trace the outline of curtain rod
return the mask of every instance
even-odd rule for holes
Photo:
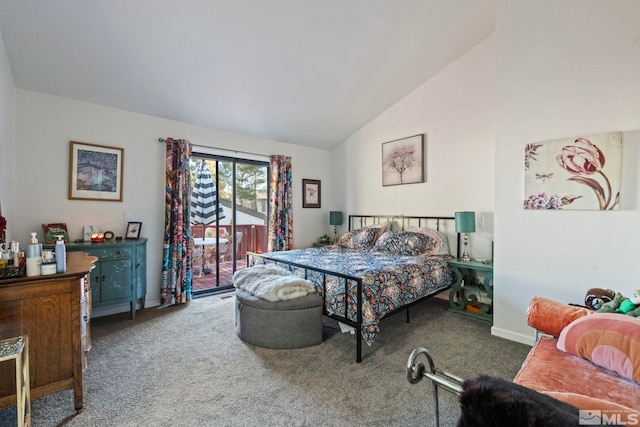
[[[212,147],[199,145],[195,144],[190,144],[194,147],[198,147],[207,149],[211,149],[223,151],[231,153],[240,154],[244,154],[254,156],[268,157],[270,156],[243,151],[234,150],[230,150]],[[158,141],[162,143],[166,142],[166,140],[162,138],[159,138]]]

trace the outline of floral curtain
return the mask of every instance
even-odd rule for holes
[[[163,263],[160,305],[181,304],[190,301],[192,296],[192,283],[191,258],[192,248],[190,244],[190,183],[189,160],[191,153],[191,144],[185,140],[178,140],[166,138],[166,147],[165,224],[164,232]]]
[[[292,174],[291,157],[276,155],[270,156],[271,169],[270,184],[270,206],[268,236],[268,252],[288,250],[293,248],[293,215],[292,192]]]

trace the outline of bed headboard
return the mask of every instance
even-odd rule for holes
[[[349,219],[348,223],[349,231],[371,225],[388,222],[392,222],[392,229],[399,231],[406,230],[413,227],[420,227],[429,228],[446,233],[448,237],[450,247],[452,254],[459,258],[461,254],[461,234],[455,232],[455,216],[415,216],[393,215],[349,215]]]

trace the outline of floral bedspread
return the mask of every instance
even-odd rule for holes
[[[362,278],[364,299],[362,305],[363,309],[362,324],[362,336],[369,346],[380,331],[379,322],[386,314],[411,302],[449,286],[454,282],[454,276],[446,261],[447,257],[439,256],[422,257],[398,255],[380,252],[348,249],[333,247],[323,247],[267,253],[265,255],[273,259],[288,262],[293,262],[303,265]],[[347,319],[356,322],[357,304],[357,281],[349,280],[345,304],[345,279],[326,274],[326,286],[323,286],[323,274],[309,270],[307,279],[316,285],[317,293],[323,296],[326,288],[326,307],[327,313],[345,317],[345,306],[348,306]],[[304,269],[298,268],[295,273],[304,276]],[[260,259],[253,258],[255,263],[262,263]]]

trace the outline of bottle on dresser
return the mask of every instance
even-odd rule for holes
[[[38,276],[42,274],[41,268],[42,264],[42,246],[38,242],[35,232],[31,232],[31,238],[30,243],[27,248],[26,271],[26,276]]]
[[[57,273],[62,273],[66,272],[66,248],[64,242],[64,236],[57,236],[57,240],[56,242],[55,249],[56,269]]]

